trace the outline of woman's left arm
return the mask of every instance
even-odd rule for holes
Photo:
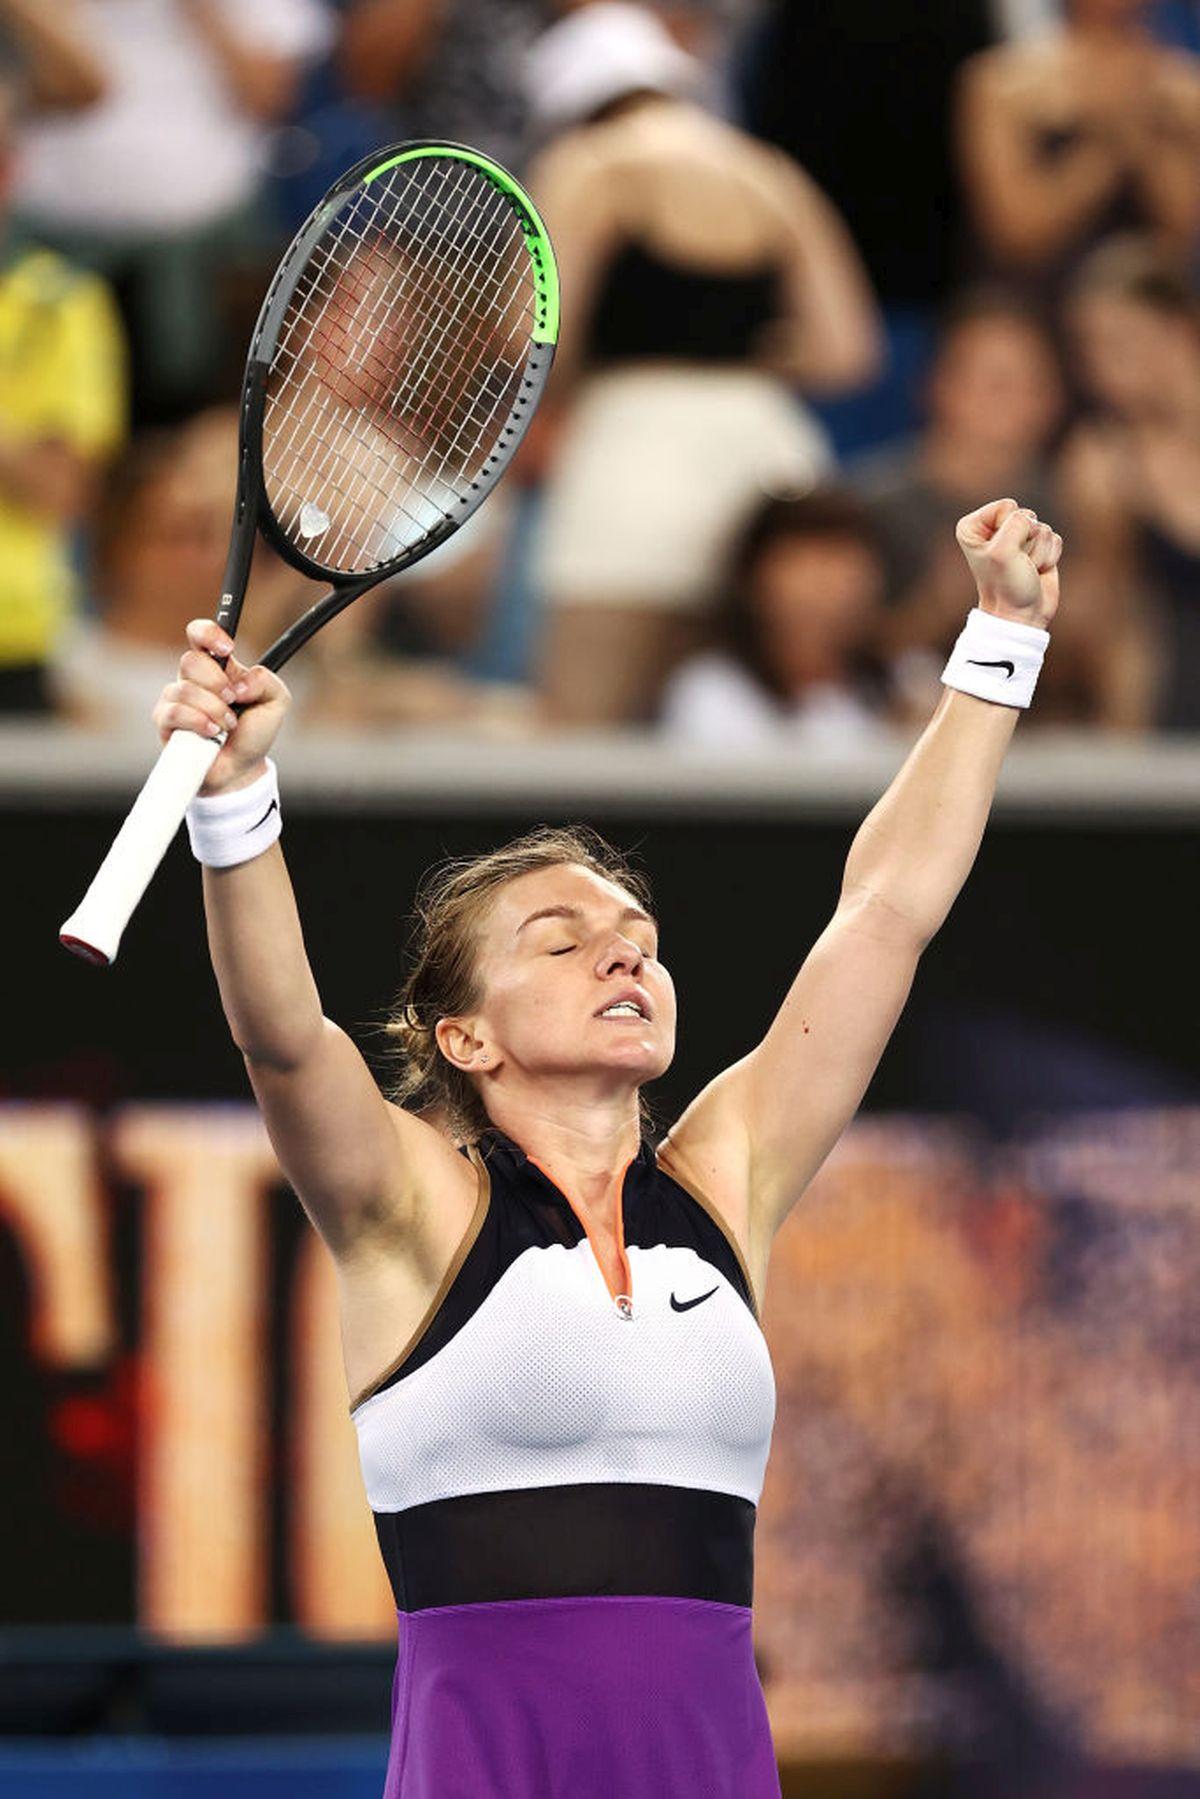
[[[901,770],[860,828],[849,853],[837,912],[807,957],[763,1042],[702,1092],[670,1136],[699,1175],[745,1217],[752,1242],[768,1243],[856,1111],[907,998],[921,952],[945,919],[974,862],[1018,710],[949,688]],[[1010,499],[991,503],[960,521],[956,535],[976,579],[980,609],[1020,624],[1047,627],[1057,607],[1061,537]],[[998,658],[996,679],[1001,690],[1013,665]]]

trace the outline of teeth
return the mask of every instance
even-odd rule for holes
[[[642,1017],[641,1009],[633,1002],[626,1001],[624,1002],[617,1002],[605,1009],[601,1016],[628,1015],[638,1017]]]

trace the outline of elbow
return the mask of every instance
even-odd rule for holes
[[[838,904],[837,916],[850,926],[877,941],[908,954],[916,962],[944,921],[945,911],[936,912],[918,896],[899,887],[892,889],[885,880],[877,879],[868,883],[847,870]]]
[[[245,110],[255,122],[267,126],[277,124],[286,119],[294,109],[299,89],[299,71],[293,62],[270,58],[255,58],[243,68],[238,85],[240,99]]]
[[[256,1074],[289,1075],[299,1072],[319,1054],[326,1033],[337,1031],[337,1027],[323,1016],[318,1005],[313,1014],[299,1014],[290,1021],[240,1019],[227,1013],[231,1036],[245,1063],[252,1082]]]
[[[841,343],[831,346],[815,368],[807,386],[811,393],[833,396],[858,390],[871,384],[883,373],[886,357],[882,332],[873,322]]]
[[[235,1044],[240,1049],[251,1088],[257,1096],[263,1082],[287,1081],[301,1070],[304,1058],[284,1044],[257,1044],[250,1048],[245,1047],[235,1039]]]
[[[299,1037],[291,1039],[283,1035],[262,1038],[250,1030],[242,1032],[235,1027],[232,1032],[235,1047],[240,1051],[253,1086],[256,1073],[283,1076],[294,1074],[300,1070],[311,1055],[313,1047],[312,1041]]]

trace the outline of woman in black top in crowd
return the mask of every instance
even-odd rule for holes
[[[633,5],[588,5],[547,32],[530,57],[530,90],[542,124],[561,132],[531,173],[561,261],[565,310],[554,389],[561,432],[550,477],[538,567],[550,611],[543,685],[555,714],[570,721],[616,721],[645,713],[672,655],[688,645],[733,531],[764,486],[804,488],[828,467],[829,448],[792,390],[833,391],[867,379],[879,355],[878,325],[870,291],[849,234],[825,197],[791,160],[711,116],[689,99],[700,73],[651,14]]]

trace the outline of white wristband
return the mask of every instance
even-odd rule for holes
[[[985,700],[1023,709],[1030,706],[1050,636],[1047,630],[1000,617],[977,606],[971,611],[941,676],[943,684]]]
[[[257,857],[281,836],[281,818],[277,769],[268,757],[266,773],[251,785],[231,792],[196,797],[187,809],[186,822],[193,855],[204,865],[217,868],[230,867]]]

